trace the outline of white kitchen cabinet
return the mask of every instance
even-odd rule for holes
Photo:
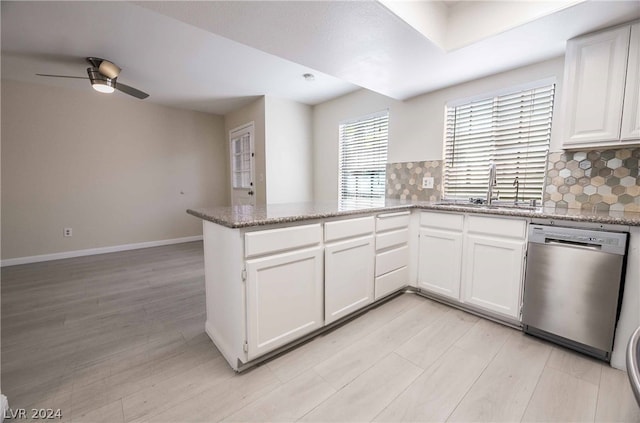
[[[323,326],[324,322],[322,224],[318,223],[267,229],[256,228],[244,229],[233,229],[205,220],[203,226],[204,241],[206,316],[205,330],[232,368],[238,370],[247,363],[305,335]]]
[[[631,26],[630,43],[626,82],[625,95],[623,106],[621,137],[621,141],[633,141],[638,142],[640,139],[640,106],[639,108],[640,97],[640,22]]]
[[[461,276],[464,214],[454,214],[423,212],[420,218],[418,273],[418,287],[431,292],[454,299],[459,301]]]
[[[323,255],[322,246],[306,249],[246,261],[247,335],[247,359],[251,360],[288,343],[323,326]]]
[[[409,285],[409,234],[410,212],[406,212],[380,214],[376,218],[376,240],[375,283],[374,295],[375,301]]]
[[[374,263],[375,253],[373,236],[366,237],[335,243],[325,247],[325,323],[327,324],[337,320],[373,302],[374,298]]]
[[[473,308],[477,311],[486,311],[509,320],[519,319],[526,241],[526,220],[500,217],[489,217],[470,214],[421,212],[418,260],[418,287],[422,290]]]
[[[570,40],[567,43],[564,83],[564,125],[563,148],[570,148],[621,145],[640,142],[638,127],[638,80],[640,76],[637,62],[638,24],[634,24],[633,28],[629,25],[623,26]]]
[[[204,221],[205,284],[207,319],[204,328],[233,369],[238,370],[331,324],[409,285],[462,306],[509,320],[516,320],[519,306],[526,228],[525,219],[488,217],[454,212],[424,211],[414,213],[403,211],[360,217],[322,220],[304,224],[231,229],[208,221]]]
[[[339,240],[325,245],[324,306],[324,318],[325,324],[331,323],[373,302],[374,298],[374,277],[375,255],[374,236],[375,224],[373,215],[364,218],[350,219],[325,223],[325,241]]]
[[[463,302],[515,319],[519,319],[524,270],[524,259],[526,243],[526,222],[522,220],[473,216],[468,216],[467,230],[464,239],[463,280]]]
[[[459,300],[462,260],[462,245],[463,237],[462,233],[421,227],[419,241],[418,287],[456,300]]]
[[[288,343],[323,326],[323,269],[322,226],[318,223],[306,225],[244,232],[244,250],[246,258],[242,274],[245,281],[246,313],[246,360],[251,360]]]

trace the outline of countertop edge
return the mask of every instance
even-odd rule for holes
[[[578,222],[635,226],[640,226],[640,220],[629,219],[622,217],[604,216],[582,215],[569,215],[558,213],[552,213],[535,210],[523,210],[515,209],[511,210],[499,209],[479,209],[460,206],[438,205],[417,205],[417,209],[422,209],[444,211],[453,211],[457,212],[490,215],[495,215],[536,219],[554,219]]]
[[[528,218],[537,219],[551,219],[589,223],[634,226],[640,226],[640,220],[622,217],[583,215],[569,215],[557,213],[552,213],[536,210],[508,209],[482,209],[465,206],[426,204],[403,204],[344,211],[318,212],[310,212],[304,214],[242,221],[232,220],[210,215],[198,210],[188,209],[187,213],[199,218],[233,229],[237,229],[296,222],[311,220],[385,212],[395,212],[414,209],[464,213]]]
[[[232,229],[236,229],[252,227],[304,221],[309,220],[322,219],[345,216],[360,215],[375,213],[399,211],[414,209],[416,205],[408,204],[407,205],[387,206],[345,211],[307,213],[303,215],[297,215],[260,219],[254,219],[250,221],[233,221],[212,216],[206,214],[192,209],[187,209],[187,213],[200,218]]]

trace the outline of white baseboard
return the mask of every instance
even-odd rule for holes
[[[203,239],[201,235],[187,237],[138,243],[120,245],[79,250],[56,253],[7,259],[0,261],[0,267],[2,267],[32,263],[93,255],[130,250],[160,246],[183,243],[195,241],[199,241]]]
[[[4,417],[6,416],[9,409],[7,397],[4,395],[0,395],[0,422],[4,422]]]

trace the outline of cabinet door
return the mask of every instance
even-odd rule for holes
[[[640,139],[640,109],[639,105],[640,89],[640,22],[631,26],[631,35],[629,51],[623,112],[622,119],[621,140],[626,141],[636,141]]]
[[[418,287],[432,292],[458,300],[460,291],[460,280],[462,260],[462,233],[425,228],[420,228],[419,249]]]
[[[565,147],[575,147],[574,144],[605,143],[618,143],[620,138],[620,130],[628,52],[630,27],[626,26],[621,28],[571,40],[567,42],[564,85],[565,93],[565,132],[563,141]]]
[[[463,301],[503,315],[519,319],[519,310],[523,272],[525,244],[524,240],[509,240],[473,235],[467,235],[465,241],[464,286]]]
[[[246,261],[247,280],[246,282],[248,359],[250,360],[294,340],[323,326],[323,310],[322,247],[307,249]]]
[[[326,245],[325,250],[325,323],[330,323],[359,309],[371,303],[374,298],[374,275],[375,255],[374,240],[372,236]]]

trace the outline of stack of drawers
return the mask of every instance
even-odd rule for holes
[[[375,301],[407,285],[409,281],[409,233],[410,211],[395,213],[381,214],[376,217],[376,254],[375,277]]]

